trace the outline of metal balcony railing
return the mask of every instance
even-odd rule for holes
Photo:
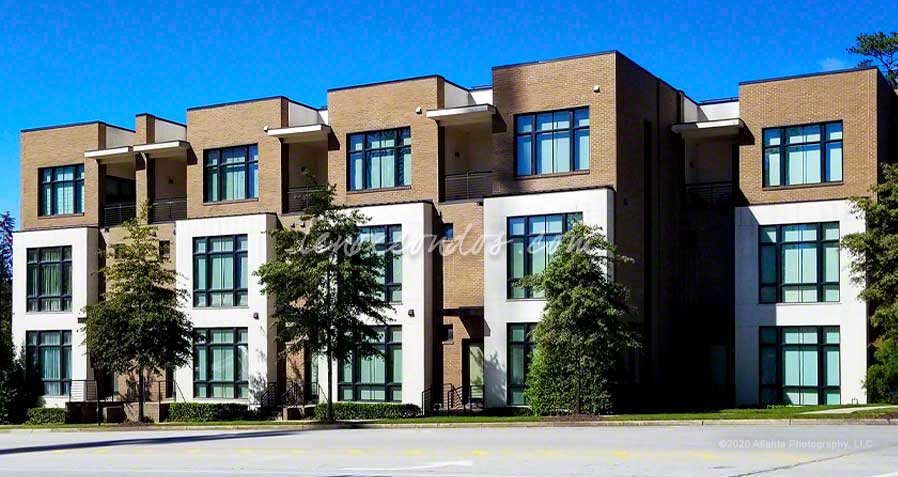
[[[104,207],[103,220],[103,225],[107,227],[117,226],[127,221],[135,218],[136,214],[136,203],[119,203],[117,204],[111,204]]]
[[[733,206],[733,183],[730,181],[718,181],[712,182],[694,183],[686,185],[686,205],[689,210],[700,210],[725,209]]]
[[[465,200],[480,199],[492,193],[492,171],[478,171],[446,175],[444,178],[444,201]]]
[[[287,194],[286,212],[291,213],[300,213],[306,211],[315,198],[319,196],[326,188],[321,185],[308,186],[288,189]]]
[[[187,219],[187,205],[185,196],[177,198],[170,198],[155,200],[149,205],[148,216],[149,223],[173,222],[172,221]]]

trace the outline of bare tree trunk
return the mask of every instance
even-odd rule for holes
[[[144,411],[145,391],[145,380],[144,371],[141,367],[139,370],[138,387],[139,385],[138,394],[138,414],[139,422],[143,423],[145,419]]]
[[[327,421],[334,421],[334,413],[333,400],[331,394],[333,394],[332,380],[333,368],[333,353],[329,345],[328,348],[327,381],[328,388],[325,395],[327,400]]]

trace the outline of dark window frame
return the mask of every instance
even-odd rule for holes
[[[72,330],[36,330],[26,332],[26,374],[32,381],[31,385],[41,396],[69,396],[71,391],[72,373]],[[44,380],[42,376],[41,348],[59,348],[59,358],[60,380]],[[47,345],[41,344],[41,335],[53,333],[59,334],[59,345]],[[60,394],[46,394],[44,391],[46,382],[60,384]],[[35,337],[35,344],[31,344],[31,336]],[[65,349],[68,349],[68,360],[66,361]],[[68,377],[63,376],[67,373]]]
[[[506,298],[510,300],[539,299],[543,298],[534,295],[534,291],[530,288],[524,287],[515,287],[514,283],[522,278],[512,278],[513,258],[512,248],[514,243],[523,242],[524,248],[524,263],[523,278],[533,274],[533,254],[529,244],[531,239],[535,237],[542,237],[545,244],[547,238],[562,237],[573,228],[574,223],[583,223],[583,212],[564,212],[556,213],[522,216],[515,216],[507,217],[506,222],[507,243],[506,248],[506,278],[507,283]],[[530,221],[541,217],[545,219],[552,216],[563,216],[563,229],[561,233],[530,234]],[[511,221],[517,219],[524,219],[524,235],[511,235]],[[513,297],[514,288],[523,288],[524,297]],[[578,222],[571,221],[577,218]]]
[[[842,371],[841,366],[841,353],[842,331],[840,326],[762,326],[758,328],[758,403],[764,404],[764,390],[773,390],[776,394],[776,401],[768,404],[783,404],[785,400],[783,395],[784,388],[796,389],[800,392],[816,389],[818,396],[818,404],[826,404],[826,391],[836,390],[841,394]],[[803,349],[816,348],[817,358],[817,386],[784,386],[783,349],[787,347]],[[835,386],[826,384],[826,349],[838,349],[840,354],[839,385]],[[784,343],[783,337],[785,330],[798,329],[803,328],[814,328],[817,334],[816,344],[809,344]],[[765,348],[776,348],[776,384],[765,384],[763,378],[763,352]],[[825,336],[827,329],[837,329],[839,333],[839,344],[825,343]],[[764,329],[774,329],[776,333],[776,344],[764,342]]]
[[[825,281],[824,249],[826,245],[836,244],[840,251],[841,224],[835,221],[805,223],[758,225],[758,303],[763,304],[796,303],[838,303],[841,299],[841,281]],[[817,248],[817,265],[816,269],[817,277],[817,300],[813,302],[784,302],[784,288],[792,287],[811,286],[806,284],[784,282],[782,262],[783,245],[802,245],[804,244],[815,244]],[[810,225],[815,226],[817,239],[785,242],[782,240],[783,234],[783,227],[792,226],[807,226]],[[774,254],[776,275],[776,283],[763,281],[763,252],[764,248],[775,248]],[[839,229],[839,239],[824,239],[823,234],[824,226],[835,224]],[[826,288],[834,286],[839,287],[839,300],[831,301],[824,301],[824,292]],[[775,227],[776,233],[776,239],[775,243],[763,242],[762,238],[764,229]],[[775,301],[764,300],[763,289],[776,286],[776,297]],[[841,254],[839,258],[841,267]]]
[[[404,167],[403,150],[408,149],[409,159],[412,163],[412,138],[410,126],[355,132],[346,135],[346,162],[347,166],[346,173],[346,188],[349,192],[400,188],[412,186],[412,177],[404,177]],[[375,152],[392,150],[394,163],[394,185],[375,187],[371,186],[370,173],[369,154]],[[390,132],[395,134],[393,146],[383,147],[368,147],[368,135]],[[362,154],[362,177],[363,183],[361,188],[354,188],[352,172],[352,158],[353,154]],[[352,141],[355,136],[362,136],[362,149],[358,150],[351,149]],[[408,131],[409,144],[403,144],[403,131]]]
[[[761,143],[762,188],[783,188],[809,186],[817,184],[837,184],[844,181],[844,125],[842,120],[835,120],[831,121],[817,122],[762,128]],[[787,163],[786,156],[788,147],[814,145],[820,145],[820,162],[821,180],[817,182],[808,182],[797,184],[786,184]],[[830,181],[826,180],[830,172],[827,168],[827,146],[834,143],[843,143],[842,169],[843,179]],[[787,130],[791,128],[800,128],[810,126],[820,126],[820,141],[815,141],[787,144]],[[778,149],[780,156],[780,184],[769,185],[766,161],[767,151]],[[842,126],[842,138],[831,140],[827,139],[827,125],[838,124]],[[764,143],[767,132],[778,130],[780,135],[780,144],[768,146]]]
[[[398,304],[402,303],[402,295],[403,291],[402,282],[402,277],[400,277],[400,281],[396,281],[393,271],[392,263],[395,257],[399,256],[401,268],[402,264],[402,244],[401,240],[402,232],[402,228],[401,224],[391,224],[387,225],[376,225],[359,227],[359,233],[366,232],[376,229],[383,229],[385,239],[383,244],[372,244],[376,253],[383,252],[384,300],[392,304]],[[400,242],[391,242],[392,231],[397,230],[400,237]],[[396,289],[400,295],[400,300],[392,300],[392,293]]]
[[[248,144],[243,145],[204,149],[203,154],[203,171],[204,203],[230,202],[248,200],[257,200],[261,189],[258,184],[259,158],[258,144]],[[224,168],[242,164],[244,168],[244,183],[245,197],[226,199],[222,197],[225,180]],[[224,152],[243,148],[245,161],[241,162],[229,163],[224,163]],[[254,191],[252,187],[251,173],[254,165],[257,172],[256,186],[260,191]],[[218,152],[218,163],[214,164],[209,164],[209,155],[213,152]],[[217,173],[217,182],[210,185],[209,174],[214,169]],[[216,189],[217,199],[211,199],[213,184]],[[256,151],[256,159],[250,154],[253,147]]]
[[[338,401],[351,402],[402,402],[402,399],[393,399],[393,390],[402,393],[402,380],[396,381],[393,372],[393,364],[392,351],[396,349],[401,350],[404,332],[402,325],[390,325],[386,326],[372,326],[373,331],[384,330],[384,340],[373,344],[384,361],[384,383],[360,383],[362,357],[357,352],[353,352],[350,358],[352,370],[352,380],[348,381],[344,371],[345,363],[344,359],[338,362],[338,387],[337,391]],[[361,399],[361,391],[366,390],[375,390],[383,387],[385,400]],[[343,400],[343,390],[351,390],[353,399],[349,400]],[[392,341],[393,333],[397,328],[400,332],[401,341]]]
[[[514,165],[515,177],[524,177],[545,176],[589,171],[591,167],[591,160],[590,166],[584,169],[576,169],[576,132],[585,130],[591,142],[591,128],[592,120],[589,105],[576,107],[516,114],[514,118]],[[570,136],[569,171],[545,173],[537,172],[537,139],[540,134],[553,134],[568,131]],[[541,114],[553,114],[568,111],[571,115],[570,127],[566,128],[556,129],[544,130],[537,130],[536,121],[537,116]],[[531,153],[530,158],[530,174],[518,174],[518,139],[524,136],[529,136]],[[518,132],[518,122],[525,117],[532,117],[532,128],[530,132]],[[576,111],[586,110],[589,122],[586,126],[576,126]]]
[[[72,311],[72,246],[55,246],[51,247],[27,248],[26,253],[26,313],[63,313]],[[40,289],[43,282],[43,271],[41,267],[46,264],[58,265],[60,277],[60,295],[47,295],[41,294]],[[43,251],[58,249],[60,260],[42,261]],[[42,308],[42,304],[47,300],[56,300],[60,300],[60,310],[56,311]],[[38,290],[30,290],[34,272],[38,274],[36,278]],[[32,253],[36,253],[37,261],[31,259]]]
[[[84,213],[84,202],[82,197],[84,190],[85,175],[84,170],[84,164],[70,164],[64,165],[38,168],[38,215],[42,217],[48,217],[64,215],[78,215]],[[57,209],[56,184],[72,183],[73,193],[73,212],[59,212]],[[74,178],[71,180],[55,180],[57,169],[63,169],[69,167],[74,167]],[[44,188],[48,186],[51,199],[49,211],[45,210],[44,193]],[[50,170],[50,182],[45,182],[43,178],[46,170]],[[77,187],[80,183],[80,189]]]
[[[240,347],[246,348],[246,359],[249,360],[248,333],[248,327],[216,327],[212,328],[195,328],[194,332],[193,355],[193,386],[194,398],[201,399],[246,399],[250,398],[248,376],[238,379],[240,364]],[[212,352],[213,348],[233,348],[233,365],[234,381],[218,381],[212,380]],[[235,339],[230,343],[211,343],[211,335],[213,331],[231,330]],[[232,397],[212,397],[212,391],[214,385],[232,385]],[[206,380],[199,380],[197,374],[198,357],[200,352],[206,353]],[[198,397],[197,391],[201,385],[205,387],[205,397]],[[240,388],[246,388],[246,397],[240,397]],[[240,341],[241,331],[245,331],[246,341]],[[199,339],[200,335],[204,337],[205,341],[201,343]]]
[[[507,387],[507,392],[506,401],[509,406],[527,405],[526,400],[520,404],[514,403],[512,397],[514,392],[523,392],[526,387],[526,378],[532,358],[532,354],[535,349],[535,343],[532,335],[538,323],[508,323],[506,331],[507,357],[507,373],[506,377]],[[512,350],[516,348],[522,348],[524,351],[524,367],[523,371],[524,381],[521,385],[512,385]],[[512,339],[512,330],[515,328],[524,328],[525,337],[523,341],[517,341]]]
[[[194,237],[191,243],[192,247],[193,267],[193,298],[192,303],[194,308],[208,309],[223,308],[248,308],[248,287],[238,287],[241,282],[248,286],[250,274],[248,268],[248,252],[249,244],[247,234]],[[233,256],[233,279],[234,287],[230,289],[212,289],[212,274],[211,259],[214,257],[227,255]],[[228,251],[211,252],[211,239],[230,238],[233,242],[233,249]],[[197,288],[197,265],[199,257],[206,257],[205,289]],[[212,305],[212,294],[223,294],[233,292],[232,305]],[[239,262],[240,257],[247,258],[246,280],[241,280]],[[200,241],[205,241],[205,252],[196,252],[196,244]],[[240,238],[246,238],[247,250],[239,249]],[[198,305],[198,295],[205,295],[205,305]],[[240,304],[241,295],[247,298],[247,304]]]

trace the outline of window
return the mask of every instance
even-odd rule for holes
[[[760,390],[760,403],[767,404],[811,405],[826,404],[840,404],[840,331],[838,327],[761,327],[759,331],[760,335],[760,364],[759,368]]]
[[[239,398],[244,399],[249,397],[248,382],[248,328],[209,328],[195,330],[194,357],[194,398]]]
[[[372,327],[376,334],[373,344],[379,353],[365,358],[356,353],[347,361],[341,361],[338,370],[338,395],[340,401],[375,401],[402,402],[402,331],[401,326],[377,326]]]
[[[532,340],[532,332],[536,327],[536,323],[519,323],[515,324],[508,324],[507,346],[508,358],[508,386],[507,399],[508,405],[525,405],[524,393],[526,377],[529,367],[534,344]]]
[[[442,240],[454,240],[454,227],[452,223],[442,225]]]
[[[516,162],[516,175],[523,176],[569,172],[589,169],[589,108],[578,108],[566,110],[519,115],[515,116],[516,146],[515,152]]]
[[[384,285],[384,296],[389,303],[400,303],[402,299],[402,249],[401,240],[402,230],[400,225],[390,225],[386,226],[376,226],[360,227],[359,237],[360,241],[373,243],[375,253],[383,257],[384,269],[379,281]]]
[[[41,381],[40,392],[46,396],[64,396],[70,394],[71,378],[71,331],[28,331],[26,335],[26,363],[30,378]]]
[[[204,237],[194,239],[194,278],[194,307],[215,307],[248,306],[247,286],[248,278],[247,235],[236,235],[234,236]]]
[[[839,277],[840,273],[839,258],[839,223],[822,223],[764,226],[759,227],[759,279],[760,303],[838,302],[840,298]]]
[[[160,258],[167,261],[170,257],[171,250],[171,246],[170,241],[166,240],[161,240],[163,241],[159,241],[159,254]]]
[[[768,129],[763,129],[763,186],[768,187],[835,182],[842,181],[842,121]]]
[[[64,312],[71,311],[72,305],[72,250],[70,246],[61,247],[35,248],[27,249],[27,312]]]
[[[349,190],[357,190],[375,189],[411,185],[411,142],[410,127],[362,133],[349,135]]]
[[[507,295],[509,299],[542,298],[542,293],[524,287],[516,286],[516,282],[520,279],[543,271],[561,242],[564,233],[570,230],[574,224],[582,222],[582,213],[569,213],[540,216],[508,218],[508,244]]]
[[[258,164],[259,158],[257,145],[250,145],[216,149],[209,149],[204,151],[205,157],[204,163],[205,167],[204,196],[206,202],[215,202],[250,199],[258,197]]]
[[[75,165],[44,168],[39,169],[40,183],[40,216],[46,216],[73,214],[82,214],[84,210],[84,165]]]

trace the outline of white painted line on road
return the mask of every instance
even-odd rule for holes
[[[894,471],[896,472],[893,472],[885,474],[881,474],[870,476],[871,477],[898,477],[898,471]]]
[[[423,470],[448,467],[469,467],[473,465],[473,461],[465,460],[463,461],[459,461],[437,462],[429,464],[415,466],[401,467],[386,467],[382,468],[362,467],[350,467],[341,469],[348,471],[367,472],[390,471],[404,471]]]

